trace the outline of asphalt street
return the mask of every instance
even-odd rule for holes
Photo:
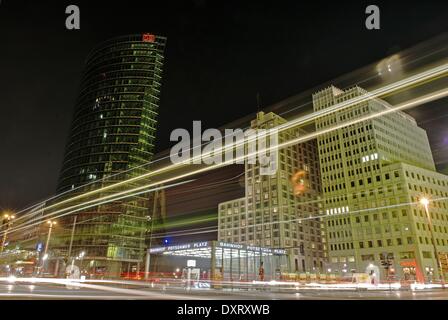
[[[448,300],[448,290],[437,289],[433,290],[420,290],[416,291],[406,290],[359,291],[355,290],[294,290],[283,292],[275,291],[271,289],[244,290],[218,289],[194,289],[157,287],[157,288],[115,285],[81,284],[81,287],[76,288],[58,284],[4,283],[0,284],[0,299],[21,299],[25,300],[32,299],[86,299],[103,300],[142,299],[193,300],[265,300],[380,300]]]

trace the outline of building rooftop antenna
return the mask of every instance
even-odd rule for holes
[[[260,94],[258,91],[256,95],[257,105],[257,113],[260,112],[260,106],[261,108],[260,103],[261,105],[260,100],[261,100],[260,98]]]

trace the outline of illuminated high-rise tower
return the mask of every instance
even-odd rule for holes
[[[124,36],[104,42],[92,51],[87,59],[74,114],[71,130],[66,150],[58,186],[58,192],[65,191],[146,162],[152,157],[156,127],[163,63],[163,54],[166,38],[147,34],[140,35]]]
[[[147,168],[140,166],[152,160],[164,58],[165,37],[145,33],[118,37],[102,43],[93,50],[87,58],[74,113],[73,120],[58,185],[58,192],[67,192],[67,197],[109,185],[139,174],[146,172]],[[74,214],[62,219],[66,230],[74,230],[74,236],[71,232],[61,233],[60,240],[53,246],[59,248],[63,255],[72,257],[81,252],[85,252],[85,258],[102,270],[116,273],[142,261],[145,248],[144,240],[147,229],[148,203],[147,197],[143,196],[94,207],[77,213],[75,228],[73,228]]]

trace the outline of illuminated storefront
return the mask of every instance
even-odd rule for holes
[[[264,271],[264,280],[280,279],[281,273],[289,272],[286,250],[252,246],[248,245],[230,243],[219,241],[206,241],[153,248],[149,249],[150,259],[150,272],[173,272],[187,267],[189,261],[195,260],[194,264],[197,269],[200,269],[201,279],[211,279],[229,281],[243,281],[260,280],[259,273],[261,264],[263,265]]]

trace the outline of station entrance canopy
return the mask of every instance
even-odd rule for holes
[[[259,268],[262,263],[265,275],[265,280],[275,279],[279,277],[281,272],[288,271],[287,258],[287,253],[285,249],[270,248],[217,241],[204,241],[202,242],[197,242],[152,248],[148,250],[151,256],[155,255],[163,259],[158,259],[159,264],[163,265],[164,271],[172,271],[180,266],[185,267],[188,259],[196,259],[200,268],[209,278],[227,280],[257,280],[259,275]],[[156,269],[160,270],[160,266],[154,266],[152,270]]]

